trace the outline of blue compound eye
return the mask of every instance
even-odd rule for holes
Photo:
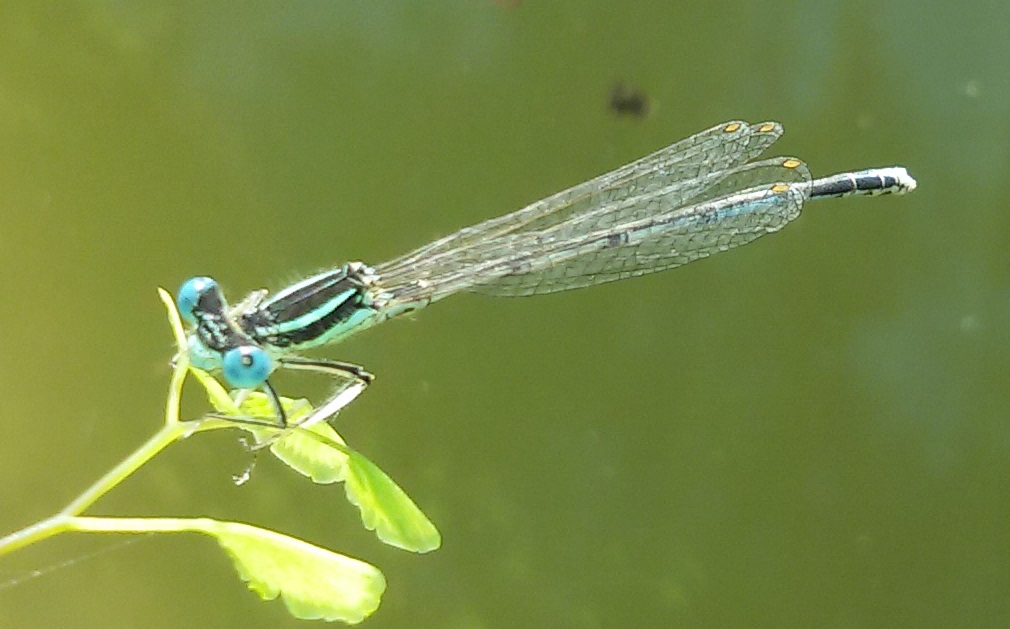
[[[213,290],[217,285],[216,281],[211,278],[201,276],[191,278],[184,282],[178,291],[176,303],[181,316],[187,321],[191,322],[195,322],[194,310],[203,294],[210,290]]]
[[[226,380],[233,386],[239,388],[255,388],[264,383],[273,369],[272,361],[266,352],[257,346],[241,346],[224,352],[221,367]]]

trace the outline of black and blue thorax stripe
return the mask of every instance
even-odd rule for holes
[[[238,325],[260,345],[286,351],[305,349],[336,341],[375,322],[378,311],[374,306],[374,297],[376,276],[369,267],[359,262],[352,262],[333,270],[322,273],[295,284],[238,316]]]

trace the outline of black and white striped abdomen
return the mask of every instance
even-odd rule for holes
[[[811,182],[808,197],[809,199],[832,198],[855,195],[863,195],[876,196],[886,194],[902,194],[915,190],[917,183],[904,167],[892,166],[894,167],[876,168],[853,172],[841,173],[817,179]]]

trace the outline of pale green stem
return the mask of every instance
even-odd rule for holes
[[[188,371],[188,362],[184,355],[179,358],[172,376],[166,408],[165,425],[150,439],[99,479],[56,515],[0,538],[0,555],[4,554],[63,532],[77,528],[77,516],[173,442],[194,432],[222,427],[225,422],[181,422],[178,417],[182,386]]]
[[[166,425],[139,448],[113,468],[81,494],[77,498],[61,511],[62,515],[75,516],[80,514],[106,493],[124,480],[183,434],[188,431],[182,423],[176,423],[172,425]]]
[[[71,529],[72,516],[68,516],[61,513],[36,523],[0,539],[0,556]]]
[[[193,531],[206,532],[212,528],[216,521],[206,518],[115,517],[100,517],[82,516],[70,518],[69,528],[76,531],[86,532],[125,533],[180,532]]]

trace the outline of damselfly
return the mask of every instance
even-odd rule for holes
[[[347,363],[299,357],[301,351],[334,342],[386,320],[463,291],[510,297],[553,293],[674,268],[747,243],[778,230],[797,217],[807,200],[854,195],[901,194],[915,189],[917,183],[902,166],[843,173],[813,180],[804,161],[790,156],[753,161],[782,135],[782,126],[774,121],[753,125],[736,120],[710,128],[627,165],[546,198],[510,214],[469,226],[388,262],[373,266],[354,261],[310,277],[271,296],[260,290],[230,308],[216,282],[208,277],[194,277],[182,285],[177,298],[180,311],[195,326],[189,341],[191,362],[202,369],[220,369],[230,385],[242,389],[262,387],[276,402],[277,396],[267,378],[279,367],[314,370],[332,374],[361,389],[373,378],[364,368]],[[326,404],[301,424],[306,426],[332,414],[333,404]],[[278,403],[278,422],[287,423]]]

